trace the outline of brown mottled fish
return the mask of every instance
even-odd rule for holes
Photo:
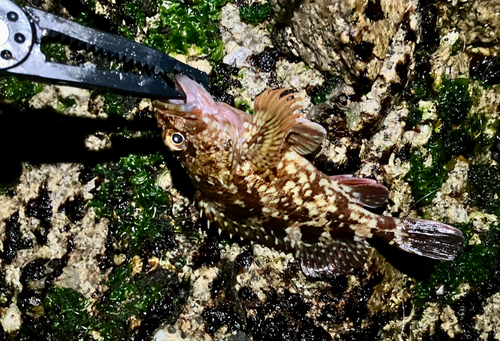
[[[197,190],[195,199],[206,219],[231,233],[276,249],[291,253],[299,260],[304,273],[312,277],[329,276],[347,272],[364,264],[370,248],[367,239],[380,240],[404,251],[439,260],[450,260],[454,258],[464,238],[459,229],[437,222],[408,218],[395,218],[375,214],[365,208],[380,208],[388,199],[389,189],[375,181],[349,175],[327,176],[312,165],[304,156],[316,150],[326,135],[324,128],[295,114],[298,99],[292,94],[283,95],[286,90],[266,90],[255,99],[254,116],[223,103],[215,102],[204,88],[186,76],[178,75],[177,82],[187,96],[185,102],[154,102],[156,119],[163,130],[162,138],[166,146],[175,153]]]

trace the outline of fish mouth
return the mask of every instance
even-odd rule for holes
[[[196,108],[196,104],[194,103],[186,103],[185,101],[181,100],[169,100],[165,101],[159,100],[154,100],[153,105],[156,109],[168,112],[191,112]]]
[[[153,100],[153,106],[160,110],[164,110],[168,112],[191,112],[195,109],[200,106],[197,100],[197,87],[202,87],[187,76],[181,74],[177,74],[173,80],[176,90],[181,91],[187,96],[185,100],[178,99],[160,100]]]
[[[186,95],[186,99],[185,100],[179,99],[157,100],[153,100],[153,106],[158,109],[168,111],[180,112],[184,112],[188,110],[185,106],[187,102],[187,93]],[[177,78],[177,76],[173,81],[176,90],[180,91],[185,93]]]

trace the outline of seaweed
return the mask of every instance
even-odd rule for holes
[[[431,154],[433,158],[431,166],[426,166],[424,156],[421,150],[417,149],[412,152],[410,159],[411,171],[408,173],[407,180],[412,183],[412,192],[416,202],[423,205],[430,203],[434,197],[436,193],[441,187],[446,175],[446,171],[439,157],[433,157],[440,155],[437,153]],[[441,148],[438,140],[431,150],[433,151],[439,151]]]
[[[434,131],[426,146],[412,149],[410,160],[411,169],[407,176],[412,186],[412,192],[418,205],[427,205],[432,201],[458,157],[463,157],[470,162],[468,185],[470,195],[468,203],[480,210],[497,215],[500,214],[500,205],[497,200],[500,193],[500,168],[495,164],[489,163],[482,155],[488,155],[489,149],[494,156],[496,136],[492,136],[491,131],[497,132],[498,120],[488,120],[485,114],[479,113],[470,114],[473,102],[469,92],[470,79],[444,79],[441,85],[434,90],[423,87],[418,99],[435,100],[437,105],[437,114],[438,120],[434,126]],[[416,307],[422,307],[431,302],[452,304],[460,294],[461,285],[465,283],[478,287],[491,281],[500,268],[498,240],[500,236],[498,225],[490,225],[489,230],[478,235],[474,233],[472,223],[455,225],[464,232],[466,246],[459,252],[453,262],[445,262],[438,264],[428,279],[416,283],[413,294],[413,301]],[[417,126],[417,120],[407,119],[407,123]],[[473,236],[479,237],[480,242],[470,243]],[[412,108],[416,107],[415,97]]]
[[[453,56],[457,55],[462,52],[463,52],[465,46],[464,43],[463,39],[457,38],[452,47],[451,56]]]
[[[63,62],[67,60],[66,52],[66,48],[65,47],[62,43],[58,42],[52,42],[50,43],[42,43],[40,48],[41,48],[42,53],[46,56],[47,60],[51,60],[51,59],[58,62]]]
[[[465,119],[472,106],[472,100],[469,94],[468,88],[469,86],[469,79],[458,78],[453,80],[447,79],[443,80],[438,93],[438,117],[440,118],[450,126],[458,124]]]
[[[227,93],[227,89],[232,86],[241,87],[240,82],[233,77],[238,76],[238,69],[234,66],[229,65],[221,62],[218,62],[214,64],[211,74],[210,72],[210,83],[207,90],[217,102],[224,102],[232,106],[235,106],[234,96]]]
[[[468,89],[469,85],[469,79],[457,79],[451,80],[445,79],[437,91],[437,114],[439,119],[435,126],[435,131],[424,149],[428,152],[424,153],[418,148],[414,148],[411,153],[410,161],[411,169],[406,178],[412,185],[412,192],[416,201],[422,205],[430,203],[441,186],[449,170],[448,163],[458,156],[468,157],[475,151],[477,145],[482,145],[485,126],[476,122],[486,122],[477,115],[468,116],[473,103]],[[415,126],[420,115],[414,104],[409,116],[406,122],[408,126]],[[426,158],[428,154],[432,159],[431,165],[425,165]],[[426,91],[422,98],[427,98],[433,94]]]
[[[498,225],[491,225],[489,231],[480,234],[481,244],[469,245],[473,235],[472,230],[472,224],[456,224],[455,227],[460,228],[466,237],[465,247],[460,251],[453,262],[444,262],[437,265],[435,270],[428,279],[416,283],[413,294],[413,301],[416,307],[422,307],[432,302],[438,302],[448,304],[453,303],[460,293],[460,285],[467,282],[475,287],[478,287],[488,282],[492,277],[500,268],[500,230]]]
[[[470,195],[470,203],[478,206],[488,212],[500,216],[500,168],[498,164],[491,165],[485,164],[472,164],[469,171]]]
[[[99,165],[93,170],[100,178],[102,182],[96,194],[89,204],[93,207],[98,217],[105,217],[109,219],[112,243],[118,250],[122,250],[130,256],[139,252],[146,240],[152,242],[164,234],[172,234],[173,226],[162,212],[167,212],[169,208],[169,194],[156,184],[155,180],[158,170],[158,165],[163,159],[161,153],[147,155],[131,155],[121,158],[117,164],[112,164],[105,166]]]
[[[243,324],[240,318],[233,308],[227,304],[222,305],[217,307],[208,307],[203,311],[202,316],[206,322],[206,331],[213,336],[218,329],[223,326],[226,325],[230,332],[243,329]]]
[[[145,339],[163,322],[172,323],[177,319],[181,308],[189,294],[190,282],[189,278],[178,280],[177,274],[164,269],[158,269],[150,273],[132,276],[132,267],[131,264],[115,268],[106,283],[108,290],[96,306],[98,312],[96,328],[100,331],[103,340],[132,339]],[[133,320],[140,322],[136,326],[132,326]]]
[[[43,84],[33,82],[29,81],[24,81],[19,79],[15,77],[7,77],[0,80],[0,102],[8,103],[17,106],[19,110],[25,111],[28,107],[28,101],[34,96],[39,93],[43,90]]]
[[[406,130],[410,130],[415,128],[421,121],[423,116],[423,112],[421,109],[415,108],[411,108],[405,120],[405,124],[406,122],[405,128]]]
[[[68,218],[72,223],[76,223],[83,219],[85,212],[85,200],[81,194],[76,194],[72,200],[69,198],[62,204],[59,206],[58,211],[60,212],[64,212]]]
[[[342,84],[342,80],[337,76],[325,75],[325,81],[321,85],[317,85],[312,88],[307,94],[311,97],[313,104],[317,104],[325,102],[329,99],[332,92],[335,88]],[[347,105],[347,98],[345,98],[345,102]],[[346,95],[342,97],[347,97]],[[339,103],[342,104],[344,103]]]
[[[90,323],[90,316],[86,309],[90,304],[88,300],[81,294],[69,288],[62,288],[53,286],[48,290],[43,301],[44,321],[46,326],[50,331],[51,339],[56,340],[82,340],[89,332],[88,327]]]
[[[59,340],[81,340],[89,338],[93,332],[99,332],[101,340],[147,340],[162,322],[172,323],[177,319],[181,309],[189,294],[190,281],[187,277],[179,281],[176,273],[163,269],[159,269],[146,273],[142,273],[132,276],[132,264],[127,264],[114,268],[104,283],[108,289],[95,304],[73,289],[54,286],[48,287],[43,294],[43,301],[37,302],[32,299],[29,301],[36,303],[32,310],[42,312],[33,318],[30,313],[24,314],[20,332],[19,340],[32,340],[36,334],[44,339]],[[44,307],[41,311],[35,307],[39,306]]]
[[[249,24],[256,25],[265,21],[271,16],[273,12],[272,5],[269,3],[263,3],[259,2],[257,3],[247,4],[243,4],[240,8],[239,14],[242,21]]]
[[[220,8],[228,1],[224,0],[196,0],[187,5],[184,1],[176,0],[171,0],[163,2],[159,9],[160,16],[156,26],[149,29],[143,41],[144,44],[168,53],[175,53],[188,54],[191,47],[198,54],[208,54],[215,61],[220,60],[223,56],[224,47],[220,35],[219,28],[217,22],[220,21]]]
[[[32,217],[36,218],[40,221],[40,225],[33,231],[38,243],[41,245],[45,245],[47,242],[47,238],[50,231],[52,227],[51,223],[52,215],[53,215],[52,210],[53,208],[51,203],[50,192],[49,192],[46,184],[40,186],[38,194],[38,197],[29,200],[26,206],[26,214],[28,217]]]
[[[71,96],[67,97],[58,96],[56,108],[57,113],[58,112],[63,112],[68,109],[76,105],[76,100],[72,97]]]
[[[105,110],[108,115],[112,115],[123,116],[125,113],[123,98],[123,96],[116,94],[107,93],[102,95],[104,99]]]
[[[257,67],[264,72],[271,72],[276,70],[276,66],[277,62],[282,55],[278,49],[269,47],[266,47],[263,51],[255,55],[251,55],[251,64]]]

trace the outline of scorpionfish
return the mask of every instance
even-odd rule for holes
[[[411,253],[439,260],[452,260],[459,249],[464,238],[460,230],[443,223],[411,218],[394,218],[373,213],[368,209],[382,207],[388,198],[390,190],[374,180],[346,175],[327,176],[304,157],[317,149],[326,135],[325,129],[320,125],[303,118],[297,112],[299,98],[282,90],[267,90],[255,98],[253,115],[214,100],[202,86],[184,75],[177,75],[176,82],[186,94],[186,101],[154,101],[155,116],[162,131],[163,143],[174,153],[189,176],[196,190],[195,199],[201,214],[228,232],[281,251],[291,253],[300,263],[303,272],[310,277],[327,277],[348,272],[363,265],[371,247],[368,240],[377,240]]]

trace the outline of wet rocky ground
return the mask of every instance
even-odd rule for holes
[[[288,1],[253,2],[136,0],[132,1],[32,1],[21,2],[108,32],[122,35],[163,51],[210,74],[209,92],[217,99],[252,113],[254,98],[267,88],[291,88],[304,98],[302,115],[324,126],[329,134],[317,153],[309,157],[316,167],[329,175],[348,174],[375,179],[390,188],[390,201],[380,214],[404,217],[420,217],[444,222],[461,229],[467,240],[454,261],[438,263],[375,244],[366,265],[348,274],[322,280],[306,278],[293,256],[231,237],[200,218],[192,200],[195,190],[176,161],[164,148],[148,100],[64,87],[47,86],[8,78],[0,80],[0,140],[3,146],[0,176],[0,340],[458,340],[500,340],[500,234],[497,220],[500,213],[499,62],[500,5],[495,1]],[[48,40],[43,51],[50,59],[80,64],[88,60],[105,67],[127,67],[104,57]]]

